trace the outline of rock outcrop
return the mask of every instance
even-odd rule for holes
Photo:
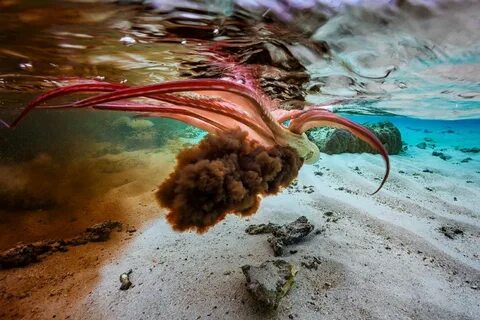
[[[374,149],[367,144],[356,137],[346,130],[333,128],[318,128],[307,131],[308,137],[317,145],[322,153],[332,154],[347,153],[377,153]],[[402,150],[402,143],[401,134],[398,128],[388,121],[370,124],[364,124],[364,126],[371,130],[380,140],[386,148],[389,154],[399,154]]]

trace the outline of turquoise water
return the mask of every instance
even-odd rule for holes
[[[433,120],[419,119],[408,117],[382,116],[355,116],[347,115],[348,118],[361,123],[372,122],[390,121],[398,127],[402,135],[402,140],[408,145],[410,149],[415,149],[414,146],[419,143],[424,141],[429,138],[434,140],[438,148],[453,148],[453,149],[478,147],[480,140],[480,119],[458,120]]]

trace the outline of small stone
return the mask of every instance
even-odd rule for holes
[[[434,151],[433,150],[432,155],[440,158],[445,161],[446,161],[452,158],[452,157],[443,153],[443,152]]]
[[[427,145],[425,142],[422,142],[416,145],[416,147],[420,149],[426,149]]]
[[[120,290],[128,290],[131,286],[132,284],[129,277],[132,272],[132,269],[129,270],[129,271],[120,275],[120,279],[121,285]]]
[[[278,306],[281,299],[288,293],[294,282],[297,270],[293,265],[284,260],[274,260],[272,261],[267,261],[258,266],[244,265],[242,269],[247,281],[247,289],[254,299],[268,309],[276,309]]]
[[[276,229],[280,227],[279,225],[271,223],[267,223],[269,224],[255,224],[248,226],[245,230],[245,232],[251,235],[263,234],[267,233],[271,233]]]
[[[478,147],[475,147],[471,148],[461,148],[460,151],[466,153],[478,153],[480,152],[480,148]]]
[[[304,261],[302,261],[301,265],[307,269],[312,270],[318,270],[318,266],[322,263],[321,262],[320,258],[312,256],[305,256],[303,257]]]
[[[274,252],[274,256],[281,256],[285,246],[297,243],[307,236],[314,229],[314,225],[310,223],[305,216],[301,216],[296,220],[288,224],[280,225],[270,223],[266,224],[251,225],[246,228],[245,232],[252,235],[266,233],[270,233],[273,235],[268,240]]]
[[[458,236],[463,236],[464,234],[463,230],[459,229],[458,227],[452,226],[443,226],[438,230],[442,233],[448,238],[453,240],[454,239]]]

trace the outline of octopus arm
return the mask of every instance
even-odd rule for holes
[[[377,193],[382,188],[388,177],[390,170],[390,165],[388,153],[381,141],[369,130],[363,126],[325,110],[317,109],[311,109],[300,115],[291,121],[289,128],[292,132],[299,134],[303,133],[308,130],[315,127],[332,127],[345,129],[369,145],[381,155],[386,165],[386,171],[380,185],[373,194]]]

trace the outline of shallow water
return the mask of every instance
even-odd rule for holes
[[[98,243],[55,254],[29,267],[0,271],[0,319],[102,318],[109,319],[185,318],[246,319],[476,319],[480,309],[477,291],[480,286],[479,218],[480,187],[480,1],[398,0],[213,0],[119,0],[0,0],[0,118],[11,122],[34,97],[53,88],[88,79],[140,85],[185,78],[243,78],[231,64],[217,65],[218,58],[233,61],[251,72],[264,92],[287,109],[341,100],[330,109],[359,123],[391,122],[402,132],[403,148],[399,155],[391,155],[391,173],[381,192],[371,196],[385,171],[379,155],[364,154],[323,155],[314,166],[303,166],[296,181],[278,195],[265,198],[257,214],[248,220],[231,215],[205,234],[175,232],[161,216],[165,211],[156,203],[154,193],[174,167],[177,152],[199,141],[205,132],[173,120],[136,117],[132,114],[89,110],[35,110],[12,131],[0,127],[0,250],[10,249],[18,243],[74,237],[97,222],[120,220],[130,231],[114,234],[110,243]],[[245,280],[238,266],[245,264],[258,265],[273,257],[266,237],[245,235],[244,229],[253,223],[287,223],[304,214],[316,227],[315,235],[296,245],[285,258],[300,267],[296,283],[275,314],[263,314],[245,290]],[[133,286],[128,292],[118,291],[118,276],[131,269]],[[322,262],[315,269],[305,268],[310,257]],[[59,100],[59,104],[80,98],[76,96]]]

